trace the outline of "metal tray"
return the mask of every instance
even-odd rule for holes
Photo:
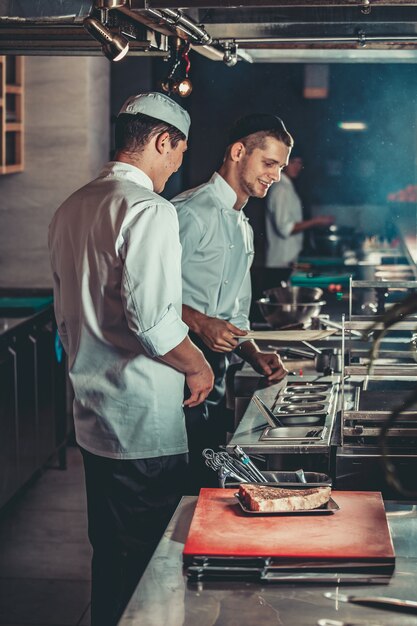
[[[273,440],[278,441],[289,441],[304,442],[319,441],[323,440],[327,432],[327,426],[319,426],[316,428],[313,426],[298,427],[294,426],[271,428],[273,427],[268,426],[261,435],[259,439],[261,441],[265,440],[269,441]],[[318,434],[313,435],[314,432]]]
[[[321,507],[315,509],[292,511],[262,512],[264,511],[253,511],[247,508],[240,498],[239,493],[234,494],[241,508],[245,513],[249,515],[260,516],[275,516],[314,515],[327,515],[332,514],[336,511],[341,509],[334,500],[330,497],[329,501]]]
[[[332,486],[332,480],[327,474],[307,471],[303,473],[307,481],[306,483],[301,483],[295,471],[285,471],[279,470],[277,471],[265,470],[261,472],[265,479],[264,485],[268,486],[284,488],[312,488],[326,486]],[[230,478],[226,478],[224,485],[225,488],[229,488],[238,489],[240,483]]]

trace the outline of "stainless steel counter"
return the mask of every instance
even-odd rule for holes
[[[230,582],[188,583],[184,575],[182,565],[182,551],[197,499],[193,497],[184,497],[166,531],[149,565],[120,621],[119,626],[234,626],[307,626],[316,625],[319,619],[327,618],[352,624],[394,626],[417,626],[417,615],[396,612],[343,603],[325,598],[323,594],[327,591],[360,595],[375,595],[416,600],[415,581],[417,574],[417,506],[409,504],[386,503],[387,512],[397,557],[395,572],[389,585],[367,586],[335,586],[303,584],[277,584],[266,586],[254,583]]]
[[[241,446],[248,453],[274,454],[313,453],[321,454],[329,451],[330,442],[334,420],[334,414],[328,414],[325,421],[326,433],[322,439],[312,442],[281,441],[273,440],[269,441],[260,439],[267,426],[265,419],[253,403],[250,403],[228,446],[231,450],[235,445]],[[339,380],[339,376],[324,376],[316,373],[303,376],[288,377],[284,382],[261,389],[256,392],[268,407],[272,407],[278,390],[289,381],[296,383],[315,382],[320,383],[335,382]]]

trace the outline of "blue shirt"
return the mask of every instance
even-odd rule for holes
[[[184,382],[184,375],[157,359],[179,344],[187,336],[188,328],[181,319],[181,252],[177,215],[173,205],[153,192],[152,180],[137,167],[119,162],[111,162],[104,168],[99,177],[69,197],[57,211],[50,226],[49,243],[54,282],[55,310],[59,333],[68,356],[70,378],[75,392],[74,411],[76,438],[80,446],[97,455],[123,459],[146,458],[184,453],[188,450],[182,405]]]
[[[226,320],[244,330],[251,328],[248,318],[251,300],[250,267],[254,257],[253,232],[243,211],[233,209],[237,196],[233,189],[218,173],[214,173],[207,183],[176,196],[172,201],[178,211],[182,255],[183,303],[207,315]]]

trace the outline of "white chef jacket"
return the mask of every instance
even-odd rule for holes
[[[151,179],[136,167],[120,162],[109,162],[99,177],[71,195],[59,208],[50,225],[49,242],[54,281],[55,311],[60,336],[69,358],[69,373],[75,393],[74,410],[76,437],[80,446],[97,455],[122,459],[149,458],[183,453],[188,450],[182,405],[184,382],[184,375],[156,358],[177,346],[187,336],[188,328],[181,319],[181,253],[177,214],[171,203],[154,193]]]
[[[236,193],[217,171],[207,183],[176,196],[172,201],[178,212],[182,253],[183,303],[207,315],[226,320],[244,330],[251,328],[248,317],[251,299],[250,267],[254,257],[253,232],[243,210],[236,211],[233,207],[237,199]]]
[[[266,202],[266,230],[267,238],[266,267],[286,267],[292,262],[296,261],[303,245],[303,236],[302,232],[291,235],[294,225],[303,220],[301,201],[290,178],[282,172],[280,181],[272,185],[267,195]]]

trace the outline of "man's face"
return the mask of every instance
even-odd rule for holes
[[[158,174],[158,180],[154,187],[156,193],[161,193],[165,186],[167,181],[173,173],[177,171],[181,166],[184,154],[187,149],[187,140],[180,140],[173,148],[172,146],[169,140],[168,140],[164,154],[163,164]]]
[[[263,149],[257,147],[249,154],[244,154],[239,164],[239,182],[242,192],[249,196],[262,198],[265,197],[271,184],[280,180],[282,169],[287,166],[290,152],[291,149],[282,142],[272,137],[266,137]]]
[[[301,157],[290,157],[289,163],[285,170],[285,172],[290,178],[294,179],[298,177],[301,172],[303,168],[303,162]]]

